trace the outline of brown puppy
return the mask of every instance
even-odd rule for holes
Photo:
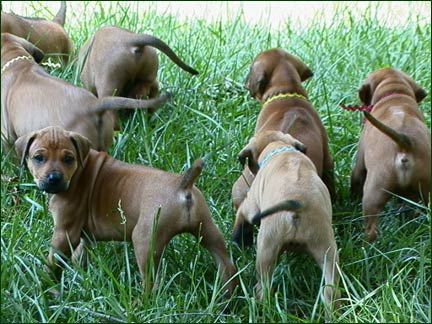
[[[296,57],[281,49],[270,49],[259,54],[252,63],[246,82],[246,86],[253,97],[263,104],[262,108],[257,118],[255,130],[255,134],[268,130],[274,130],[289,133],[308,147],[307,155],[316,166],[318,174],[323,180],[330,192],[331,197],[335,197],[333,165],[329,150],[327,134],[318,114],[307,98],[307,94],[301,83],[313,75],[312,71]],[[236,211],[246,195],[253,180],[253,175],[247,167],[232,187],[232,196],[233,205]],[[245,231],[251,233],[252,227],[246,226]]]
[[[236,216],[233,234],[234,241],[241,246],[245,222],[252,224],[260,224],[257,242],[257,253],[256,266],[258,281],[256,292],[258,299],[262,298],[263,282],[269,288],[273,269],[280,254],[286,250],[306,250],[311,254],[324,272],[326,286],[323,291],[324,300],[330,308],[334,300],[339,298],[339,292],[334,286],[338,284],[339,274],[337,269],[338,255],[337,248],[332,227],[332,208],[330,196],[327,188],[318,175],[316,168],[310,159],[304,154],[306,149],[304,145],[290,135],[277,131],[263,131],[256,134],[239,154],[240,161],[244,164],[247,158],[250,170],[255,174],[255,178],[245,199],[239,207]],[[242,243],[251,244],[252,240]]]
[[[158,61],[157,53],[152,47],[159,49],[164,53],[175,63],[184,70],[192,74],[198,74],[198,72],[186,64],[172,51],[168,45],[161,40],[153,36],[145,34],[138,34],[116,26],[103,26],[92,37],[85,42],[80,51],[79,58],[83,65],[80,77],[85,87],[99,98],[112,95],[134,98],[156,97],[160,89],[157,81]]]
[[[129,108],[140,107],[144,108],[155,107],[167,100],[167,96],[148,100],[139,100],[117,97],[108,97],[99,99],[85,89],[77,87],[58,78],[52,76],[36,63],[43,58],[43,53],[35,46],[22,38],[6,33],[1,34],[1,62],[2,66],[1,75],[1,128],[3,148],[8,149],[18,137],[48,126],[57,126],[80,133],[91,141],[93,149],[105,150],[111,145],[114,129],[114,121],[111,112],[120,108]]]
[[[426,96],[426,92],[406,74],[394,68],[387,67],[377,70],[370,74],[363,83],[359,91],[359,97],[365,105],[374,105],[371,113],[365,112],[366,122],[361,133],[356,160],[351,176],[351,193],[362,197],[362,206],[365,224],[365,232],[367,240],[374,241],[377,236],[378,215],[390,198],[392,193],[414,200],[421,198],[426,205],[428,201],[430,192],[431,138],[431,134],[425,123],[417,104]]]
[[[73,45],[64,28],[66,12],[66,1],[61,1],[61,6],[58,12],[51,22],[45,19],[24,17],[9,13],[1,12],[1,33],[10,33],[28,40],[39,48],[47,55],[60,58],[63,63],[67,63],[70,55],[73,49]]]
[[[137,261],[144,283],[148,282],[146,276],[152,257],[156,269],[163,250],[174,235],[187,232],[202,238],[200,242],[211,253],[218,265],[228,293],[234,288],[235,282],[230,280],[236,270],[227,253],[223,237],[213,221],[207,204],[201,192],[193,185],[202,170],[203,162],[199,159],[182,175],[171,173],[143,165],[132,165],[112,158],[105,153],[91,150],[89,141],[77,133],[65,131],[57,127],[49,127],[19,138],[16,142],[17,152],[27,164],[39,189],[52,194],[48,205],[54,220],[54,232],[47,262],[50,267],[57,269],[58,264],[54,255],[58,254],[71,257],[71,249],[80,248],[80,240],[84,233],[98,241],[117,240],[132,240]]]

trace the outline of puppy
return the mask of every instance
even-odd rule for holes
[[[377,238],[378,215],[390,198],[392,193],[414,200],[421,199],[427,205],[430,193],[431,134],[417,105],[426,96],[426,92],[410,77],[405,73],[394,68],[388,67],[374,71],[368,76],[359,89],[359,97],[364,104],[373,106],[371,113],[365,112],[366,122],[363,127],[359,142],[355,165],[351,174],[351,192],[353,196],[362,196],[362,210],[364,218],[366,239],[371,242]]]
[[[239,154],[239,159],[244,165],[247,158],[249,168],[254,174],[255,178],[245,199],[237,210],[233,233],[233,240],[239,245],[250,245],[253,241],[251,232],[245,242],[244,224],[260,224],[257,242],[257,251],[256,268],[258,281],[256,289],[257,298],[261,299],[263,295],[263,284],[270,288],[272,272],[279,255],[286,250],[305,250],[311,254],[324,272],[326,286],[323,291],[323,299],[328,307],[332,309],[332,303],[339,298],[339,291],[334,287],[338,285],[339,275],[337,268],[338,253],[332,226],[332,209],[330,196],[327,188],[318,175],[316,168],[310,159],[305,155],[306,147],[292,136],[279,131],[263,131],[256,134]]]
[[[255,130],[255,134],[269,130],[280,131],[284,133],[289,133],[307,146],[308,150],[307,154],[317,169],[319,175],[327,186],[332,197],[335,197],[333,162],[330,156],[327,135],[324,127],[317,112],[307,98],[307,94],[301,83],[311,77],[313,74],[309,67],[294,56],[281,49],[271,49],[262,52],[254,59],[247,77],[246,86],[252,96],[263,104],[262,108],[257,118]],[[253,180],[253,174],[246,167],[232,188],[233,207],[237,210],[244,198]]]
[[[8,33],[1,33],[1,60],[2,64],[1,77],[1,121],[2,147],[8,151],[18,137],[48,126],[59,126],[68,130],[77,132],[89,139],[93,148],[100,150],[105,150],[111,145],[114,131],[114,119],[112,114],[115,109],[139,107],[143,108],[156,107],[167,100],[169,96],[164,96],[148,100],[139,100],[117,97],[108,97],[99,99],[85,89],[77,87],[47,73],[42,67],[37,64],[43,57],[43,52],[35,46],[24,39]]]
[[[99,98],[114,95],[135,98],[156,97],[160,89],[156,79],[159,61],[155,48],[160,50],[182,69],[194,75],[199,73],[183,62],[171,49],[168,45],[161,40],[153,36],[145,34],[138,34],[122,28],[113,26],[103,26],[90,39],[85,42],[80,51],[79,58],[82,65],[81,80],[84,86]]]
[[[70,257],[73,249],[81,249],[80,240],[85,234],[98,241],[114,240],[119,241],[126,239],[132,241],[143,283],[147,283],[150,279],[145,277],[150,263],[156,269],[165,246],[175,235],[186,232],[202,238],[200,242],[212,255],[218,265],[229,295],[235,285],[235,281],[231,280],[236,270],[227,253],[223,237],[213,221],[208,207],[202,193],[193,185],[202,170],[203,162],[198,159],[182,176],[142,165],[133,165],[116,160],[104,153],[90,149],[90,142],[84,137],[77,133],[66,131],[58,127],[49,127],[19,138],[15,144],[17,152],[25,160],[38,188],[51,194],[49,208],[54,220],[54,231],[47,263],[53,271],[60,270],[55,255]]]
[[[40,49],[47,55],[59,58],[65,65],[68,61],[69,57],[73,50],[73,44],[66,32],[64,27],[66,12],[66,1],[61,1],[61,6],[58,12],[51,22],[45,19],[24,17],[9,13],[1,12],[1,33],[10,33],[28,40],[29,41]]]

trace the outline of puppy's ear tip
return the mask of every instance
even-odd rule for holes
[[[416,91],[415,96],[416,96],[416,100],[419,104],[427,95],[427,93],[424,89],[420,88]]]

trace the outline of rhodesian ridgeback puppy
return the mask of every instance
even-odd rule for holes
[[[10,33],[28,40],[40,49],[47,55],[60,58],[63,63],[67,63],[70,55],[73,49],[73,45],[64,28],[66,13],[66,1],[61,1],[61,6],[58,12],[52,21],[46,20],[47,19],[23,17],[12,13],[1,12],[1,33]]]
[[[219,267],[227,292],[231,292],[236,283],[230,278],[237,272],[228,255],[222,234],[214,223],[203,194],[193,184],[203,168],[202,160],[195,161],[191,167],[181,175],[164,171],[147,166],[129,164],[112,158],[105,153],[90,149],[90,143],[85,137],[73,132],[66,131],[58,127],[49,127],[19,138],[15,146],[18,154],[25,160],[38,188],[51,194],[49,208],[54,220],[54,230],[47,262],[49,268],[56,272],[61,270],[54,254],[70,258],[73,249],[81,248],[80,241],[84,234],[97,241],[116,241],[131,240],[143,282],[146,283],[149,264],[153,264],[156,270],[162,253],[173,236],[182,233],[189,233],[201,238],[200,243],[209,250]]]
[[[373,106],[371,113],[365,112],[366,122],[363,127],[359,142],[355,165],[351,174],[351,194],[362,197],[362,210],[364,218],[366,239],[373,242],[377,236],[378,215],[391,197],[391,193],[414,200],[421,199],[427,205],[430,193],[431,134],[417,105],[426,96],[426,92],[410,77],[405,73],[390,67],[375,70],[365,79],[359,91],[359,96],[364,104]]]
[[[118,97],[107,97],[99,99],[84,88],[77,87],[47,73],[42,67],[37,64],[43,57],[43,52],[25,39],[6,33],[1,34],[1,62],[2,66],[1,75],[1,128],[3,148],[8,149],[18,137],[48,126],[59,126],[68,130],[77,132],[89,139],[93,148],[100,150],[105,150],[111,145],[114,131],[114,119],[112,115],[112,111],[123,108],[154,108],[167,100],[168,96],[145,100],[140,100]]]
[[[339,275],[337,267],[338,253],[332,226],[332,206],[329,191],[317,173],[316,167],[306,155],[306,147],[292,136],[279,131],[261,131],[254,136],[239,154],[239,160],[244,164],[248,161],[249,168],[255,176],[254,180],[246,197],[238,208],[233,233],[233,239],[239,246],[253,244],[252,236],[245,242],[244,224],[260,224],[257,242],[257,251],[256,268],[258,280],[256,291],[257,298],[261,299],[263,294],[263,282],[269,289],[273,269],[280,254],[287,250],[305,250],[309,252],[324,272],[326,286],[323,291],[323,298],[329,308],[339,296],[339,291],[334,287],[338,285]]]
[[[251,95],[263,105],[256,122],[255,134],[268,130],[282,131],[284,133],[289,133],[308,147],[307,155],[316,166],[318,174],[327,186],[332,197],[335,197],[333,165],[329,150],[327,134],[318,114],[308,99],[306,91],[301,83],[311,77],[313,74],[310,68],[296,57],[281,49],[271,49],[260,53],[254,60],[246,80],[246,88],[249,89]],[[253,180],[253,175],[246,165],[241,175],[232,187],[232,198],[234,209],[237,210],[244,198]],[[253,230],[250,226],[248,231]]]
[[[164,41],[147,34],[140,34],[115,26],[103,26],[92,37],[85,42],[80,51],[79,61],[83,63],[80,77],[84,86],[99,98],[114,95],[135,98],[156,97],[159,92],[159,86],[157,80],[157,74],[159,61],[155,48],[160,50],[182,69],[194,75],[199,73],[181,60]]]

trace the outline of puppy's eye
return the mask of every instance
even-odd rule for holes
[[[74,156],[70,155],[66,155],[63,159],[63,162],[67,164],[69,164],[73,163],[75,159]]]
[[[33,156],[32,159],[34,162],[40,164],[44,162],[45,160],[44,156],[41,154],[37,154]]]

